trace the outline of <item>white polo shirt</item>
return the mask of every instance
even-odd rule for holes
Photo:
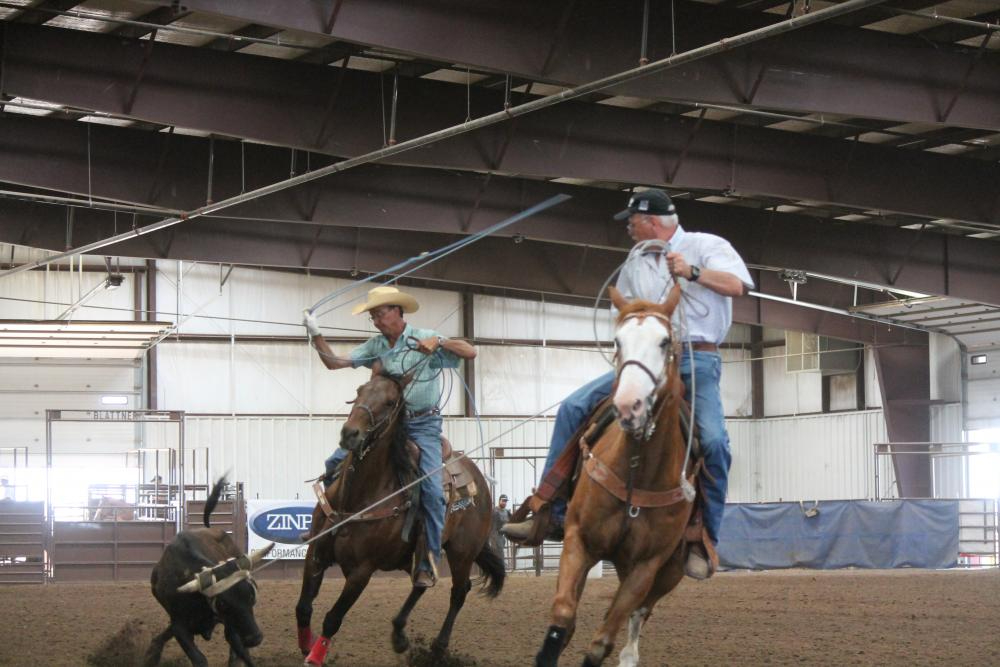
[[[718,344],[723,341],[732,323],[732,298],[721,295],[695,282],[686,280],[684,297],[673,318],[675,331],[681,331],[685,342],[705,342]],[[712,234],[685,231],[679,224],[669,243],[669,252],[678,252],[690,264],[735,275],[749,290],[755,286],[743,260],[727,240]],[[657,249],[641,252],[642,242],[633,248],[621,270],[615,287],[629,300],[640,299],[659,303],[664,300],[674,281],[668,270],[664,252]]]

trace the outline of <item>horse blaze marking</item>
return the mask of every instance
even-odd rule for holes
[[[311,515],[305,514],[298,514],[294,515],[288,514],[267,514],[267,530],[304,530],[310,528],[311,519]]]

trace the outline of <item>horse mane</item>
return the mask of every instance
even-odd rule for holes
[[[399,410],[389,444],[389,455],[390,463],[403,486],[419,476],[419,472],[411,459],[407,444],[407,431],[406,427],[407,421],[405,403],[403,403]],[[400,378],[382,370],[379,375],[391,380],[400,386],[400,401],[403,401],[403,389]]]
[[[619,311],[616,321],[616,325],[620,325],[623,320],[630,315],[639,312],[648,311],[653,309],[658,305],[652,302],[643,300],[636,300],[630,302],[623,308]]]

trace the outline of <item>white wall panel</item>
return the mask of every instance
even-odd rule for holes
[[[1000,376],[974,380],[969,380],[967,393],[968,407],[968,420],[966,425],[968,430],[1000,428]]]
[[[857,385],[856,374],[840,374],[830,376],[830,411],[856,410],[857,406]]]
[[[12,264],[18,264],[32,262],[48,258],[57,253],[49,250],[14,244],[0,243],[0,257],[7,259],[13,257]],[[74,266],[81,258],[84,265],[90,267],[105,268],[104,255],[84,255],[74,258]],[[116,266],[143,266],[146,260],[128,257],[123,258],[112,256],[112,263]],[[52,264],[53,268],[58,265],[65,271],[69,260],[62,260]],[[10,254],[13,249],[13,256]]]
[[[968,493],[967,467],[970,461],[975,462],[977,457],[937,457],[933,460],[933,471],[934,497],[945,498],[967,497]],[[930,438],[931,442],[956,443],[964,441],[962,409],[961,404],[949,404],[930,406]],[[951,448],[954,452],[957,448]]]
[[[304,480],[314,478],[323,471],[323,461],[337,448],[343,417],[242,417],[189,415],[186,420],[186,441],[189,448],[209,448],[213,478],[231,470],[230,479],[242,481],[249,497],[272,498],[312,498],[310,487]],[[480,426],[476,419],[448,418],[445,422],[444,432],[456,450],[466,452],[488,476],[494,479],[498,493],[506,493],[517,503],[528,495],[540,475],[549,440],[552,419],[541,419],[526,423],[517,419],[483,419],[481,437]],[[490,449],[495,449],[491,465]]]
[[[995,428],[1000,428],[1000,349],[983,350],[976,350],[976,354],[986,354],[986,364],[971,365],[966,359],[968,376],[967,391],[967,417],[966,430],[973,430]]]
[[[941,400],[956,401],[961,400],[962,389],[961,385],[962,353],[955,340],[942,334],[932,333],[928,334],[929,344],[930,396],[931,400]]]
[[[164,409],[175,409],[201,413],[252,413],[275,414],[344,413],[350,411],[346,401],[355,398],[357,387],[367,381],[371,372],[365,368],[330,371],[323,366],[316,353],[304,340],[301,344],[282,342],[240,342],[233,346],[225,342],[185,342],[165,342],[159,346],[159,406]],[[442,375],[443,393],[450,398],[443,408],[443,414],[461,414],[465,394],[461,382],[451,371]],[[346,355],[353,346],[349,344],[334,344],[333,349],[337,355]]]
[[[0,374],[3,389],[33,391],[85,390],[99,392],[127,391],[135,388],[135,366],[128,362],[106,362],[98,364],[89,364],[85,362],[42,363],[25,360],[6,361],[0,360]]]
[[[593,308],[478,295],[474,298],[475,318],[475,334],[480,337],[506,339],[567,340],[594,341],[595,314]],[[610,311],[606,306],[597,312],[596,324],[599,340],[609,341],[613,338]]]
[[[751,329],[750,325],[738,323],[734,323],[731,327],[725,338],[725,342],[730,343],[737,343],[749,346],[751,342]]]
[[[822,410],[822,395],[821,376],[819,372],[809,372],[787,373],[786,369],[785,346],[768,348],[764,350],[765,357],[771,357],[764,360],[764,412],[766,416],[778,416],[817,413]]]
[[[884,440],[885,432],[881,411],[759,420],[728,420],[733,458],[729,491],[730,502],[759,502],[864,498],[874,497],[872,443]],[[336,449],[342,418],[329,417],[240,417],[188,415],[186,439],[190,447],[209,448],[214,477],[232,468],[231,478],[245,482],[248,494],[262,498],[311,497],[305,480],[321,473],[323,460]],[[516,504],[524,499],[539,481],[551,433],[552,418],[528,421],[504,418],[485,418],[479,423],[475,419],[447,418],[444,431],[456,450],[466,451],[494,481],[496,493],[507,493]]]
[[[871,408],[882,408],[882,400],[881,389],[875,362],[874,351],[870,346],[866,346],[865,351],[865,377],[866,407]]]
[[[158,407],[162,409],[176,409],[209,412],[233,412],[230,388],[230,363],[227,346],[219,344],[206,344],[175,342],[164,342],[157,347]]]
[[[529,495],[540,480],[551,436],[553,418],[543,418],[527,421],[520,419],[487,418],[478,422],[474,419],[449,419],[445,421],[445,433],[455,449],[467,452],[494,484],[494,498],[503,493],[509,495],[512,504],[519,504]]]
[[[162,261],[157,264],[157,305],[162,317],[173,322],[176,311],[181,313],[182,333],[257,335],[305,335],[301,323],[303,311],[330,293],[352,285],[352,281],[279,271],[236,267],[221,286],[229,267],[216,264],[181,263],[183,279],[178,280],[178,262]],[[405,287],[420,303],[419,312],[407,316],[407,321],[418,327],[435,329],[447,336],[458,336],[461,330],[460,295],[454,292]],[[374,284],[363,284],[319,309],[319,314],[334,306],[331,312],[318,316],[322,327],[340,327],[327,332],[332,336],[360,336],[377,333],[366,315],[351,316],[351,308],[362,301]]]
[[[74,271],[71,276],[66,266],[60,270],[30,271],[5,277],[0,282],[0,296],[22,299],[27,301],[11,301],[0,298],[0,319],[57,319],[69,306],[57,304],[75,304],[86,293],[106,280],[106,273]],[[133,280],[137,277],[125,273],[123,285],[113,290],[98,289],[86,300],[85,305],[75,310],[71,319],[78,320],[84,319],[108,321],[132,320],[134,316],[133,307]],[[29,302],[31,300],[56,302],[50,305]]]
[[[45,468],[45,418],[47,409],[75,409],[90,410],[108,408],[100,403],[103,395],[124,395],[128,401],[124,408],[141,408],[141,389],[137,387],[137,367],[128,361],[93,363],[84,361],[34,362],[20,360],[0,360],[0,447],[28,447],[30,468]],[[122,452],[135,447],[138,441],[138,432],[132,425],[104,424],[55,423],[53,429],[57,466],[77,465],[78,461],[65,459],[65,452],[81,452],[80,460],[94,461],[110,452]],[[116,455],[111,463],[116,466],[124,466],[124,458]],[[0,456],[0,467],[6,467],[4,460],[8,453]],[[95,469],[99,464],[87,464]]]
[[[862,412],[752,420],[729,420],[728,425],[733,453],[733,464],[730,479],[729,500],[733,502],[763,502],[863,498],[874,497],[874,461],[872,444],[885,440],[885,426],[881,411]]]
[[[751,354],[749,350],[725,348],[719,351],[723,362],[720,389],[725,415],[730,416],[745,417],[752,415],[752,389],[751,362],[745,360],[750,358]]]
[[[186,421],[185,440],[191,447],[209,448],[212,476],[217,477],[228,471],[231,480],[244,482],[246,496],[252,498],[313,498],[310,485],[303,480],[314,478],[323,472],[323,462],[337,447],[338,436],[343,419],[330,417],[207,417],[189,416]]]
[[[225,320],[205,319],[209,316],[230,317],[229,289],[220,287],[221,276],[218,265],[160,260],[157,264],[156,279],[156,293],[157,319],[177,323],[179,333],[229,334],[229,323]],[[195,314],[204,317],[190,317]]]
[[[480,346],[476,364],[478,386],[476,392],[480,415],[532,415],[560,401],[584,384],[612,369],[598,351],[593,349],[573,350],[538,347],[523,347]]]
[[[730,446],[732,457],[727,498],[731,502],[758,502],[763,495],[762,481],[757,463],[760,445],[757,435],[759,420],[743,419],[727,419],[726,425],[730,440]]]

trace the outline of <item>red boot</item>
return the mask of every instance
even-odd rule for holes
[[[313,645],[311,650],[303,663],[306,665],[319,666],[323,665],[330,645],[331,639],[324,637],[320,637]]]
[[[313,645],[315,640],[310,627],[307,626],[298,628],[298,645],[303,656],[308,655]]]

